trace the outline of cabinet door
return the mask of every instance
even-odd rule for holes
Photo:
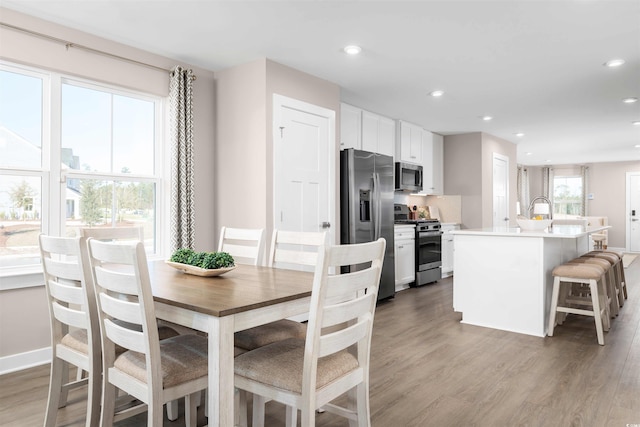
[[[433,194],[434,186],[433,173],[432,161],[433,163],[433,134],[425,129],[422,133],[423,153],[423,194]]]
[[[444,194],[443,165],[443,136],[438,134],[433,134],[432,167],[432,176],[433,192],[430,194],[440,195]]]
[[[395,121],[386,117],[380,117],[378,125],[378,153],[394,157],[395,145]]]
[[[418,126],[405,122],[401,121],[399,127],[399,141],[398,145],[400,153],[396,153],[401,160],[402,161],[417,164],[422,164],[423,160],[423,155],[422,128]]]
[[[362,149],[362,137],[361,133],[362,125],[362,110],[347,104],[341,104],[340,119],[341,119],[340,130],[340,150],[349,148]]]
[[[396,276],[395,285],[404,285],[415,281],[415,240],[395,240],[395,272]]]
[[[362,113],[362,150],[378,153],[394,157],[395,141],[395,122],[391,119],[363,110]]]
[[[362,149],[366,151],[378,153],[379,135],[378,129],[379,121],[379,116],[372,113],[366,111],[362,111]]]

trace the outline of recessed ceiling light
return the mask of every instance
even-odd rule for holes
[[[609,67],[617,67],[623,65],[625,62],[625,60],[621,59],[613,59],[604,63],[603,65]]]
[[[552,160],[548,159],[544,161],[547,163],[550,163],[551,161]]]
[[[629,98],[625,98],[622,100],[624,104],[625,103],[629,104],[634,103],[638,101],[638,98],[634,97],[627,97]]]
[[[525,134],[521,132],[516,133],[514,135],[518,137],[523,137]]]
[[[638,121],[633,121],[632,124],[636,126],[640,126],[640,120]]]
[[[440,90],[435,90],[429,93],[429,95],[433,97],[442,97],[440,96],[444,95],[444,91]]]
[[[493,117],[491,116],[486,115],[481,117],[483,121],[489,121],[493,119]]]
[[[360,46],[354,45],[349,45],[345,47],[344,48],[344,52],[350,55],[355,55],[359,54],[362,50]]]
[[[637,148],[640,148],[640,144],[637,144],[633,147]]]
[[[529,156],[533,154],[532,152],[527,152],[526,155]]]

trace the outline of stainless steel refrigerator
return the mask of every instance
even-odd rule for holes
[[[394,164],[393,157],[375,153],[352,149],[347,149],[340,152],[341,226],[341,244],[361,243],[377,240],[380,236],[386,239],[386,249],[381,278],[378,300],[394,297],[395,291],[394,241]]]

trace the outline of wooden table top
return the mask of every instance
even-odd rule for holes
[[[310,296],[313,282],[313,273],[257,266],[239,265],[233,270],[221,276],[204,277],[183,273],[160,260],[149,262],[149,269],[154,297],[156,301],[210,315],[220,317]]]

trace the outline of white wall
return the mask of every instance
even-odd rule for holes
[[[340,97],[340,88],[335,84],[264,58],[247,64],[216,72],[217,102],[216,115],[216,136],[215,177],[214,186],[216,198],[215,223],[218,230],[223,226],[266,228],[269,237],[273,226],[273,143],[272,138],[273,94],[278,94],[333,110],[339,117]],[[335,182],[339,183],[339,155],[336,142],[336,170]],[[336,219],[339,206],[336,202]],[[336,184],[336,196],[340,195]],[[335,236],[340,236],[337,228]],[[336,131],[336,141],[339,135]]]

